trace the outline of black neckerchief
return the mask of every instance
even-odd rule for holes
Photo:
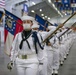
[[[39,46],[42,50],[44,49],[41,45],[41,44],[37,35],[37,32],[35,31],[31,33],[33,34],[32,37],[34,38],[34,42],[36,53],[37,54],[38,53],[37,42]]]
[[[23,43],[25,40],[27,43],[30,50],[31,48],[28,41],[27,40],[31,34],[31,30],[29,31],[27,31],[23,30],[21,36],[22,34],[22,39],[20,44],[19,47],[21,49],[22,49]]]

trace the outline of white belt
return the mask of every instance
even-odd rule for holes
[[[18,58],[23,59],[28,59],[36,57],[36,54],[29,54],[27,55],[18,55]]]

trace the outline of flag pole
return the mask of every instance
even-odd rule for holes
[[[45,39],[42,43],[46,42],[49,37],[51,38],[54,33],[58,30],[60,29],[58,28],[62,28],[67,21],[71,19],[75,14],[76,16],[76,11],[75,13],[71,15],[68,19],[58,26],[54,32],[53,32],[46,38]]]
[[[58,38],[60,37],[70,30],[70,28],[74,26],[74,25],[76,22],[71,25],[71,27],[70,26],[66,31],[61,34]]]

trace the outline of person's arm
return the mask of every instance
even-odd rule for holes
[[[12,62],[13,61],[14,62],[18,52],[18,37],[19,39],[18,35],[18,33],[15,37],[15,38],[12,44],[11,54],[10,58]]]
[[[18,39],[18,33],[15,37],[14,42],[13,40],[12,46],[10,58],[10,61],[7,65],[7,67],[10,71],[14,65],[14,64],[17,54],[18,50],[17,52],[18,48],[17,50],[18,46],[18,41],[17,43]]]
[[[51,29],[48,33],[47,31],[46,34],[44,36],[44,40],[51,34],[55,31],[55,28]]]

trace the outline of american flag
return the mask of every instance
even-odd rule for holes
[[[0,8],[5,8],[5,0],[0,0]]]
[[[22,20],[11,13],[6,10],[5,11],[6,15],[5,13],[5,27],[4,31],[5,37],[4,36],[5,40],[4,38],[5,44],[5,53],[9,55],[10,55],[11,51],[11,49],[12,43],[15,37],[15,36],[17,33],[22,31],[23,29],[23,27],[19,24],[22,24]]]

